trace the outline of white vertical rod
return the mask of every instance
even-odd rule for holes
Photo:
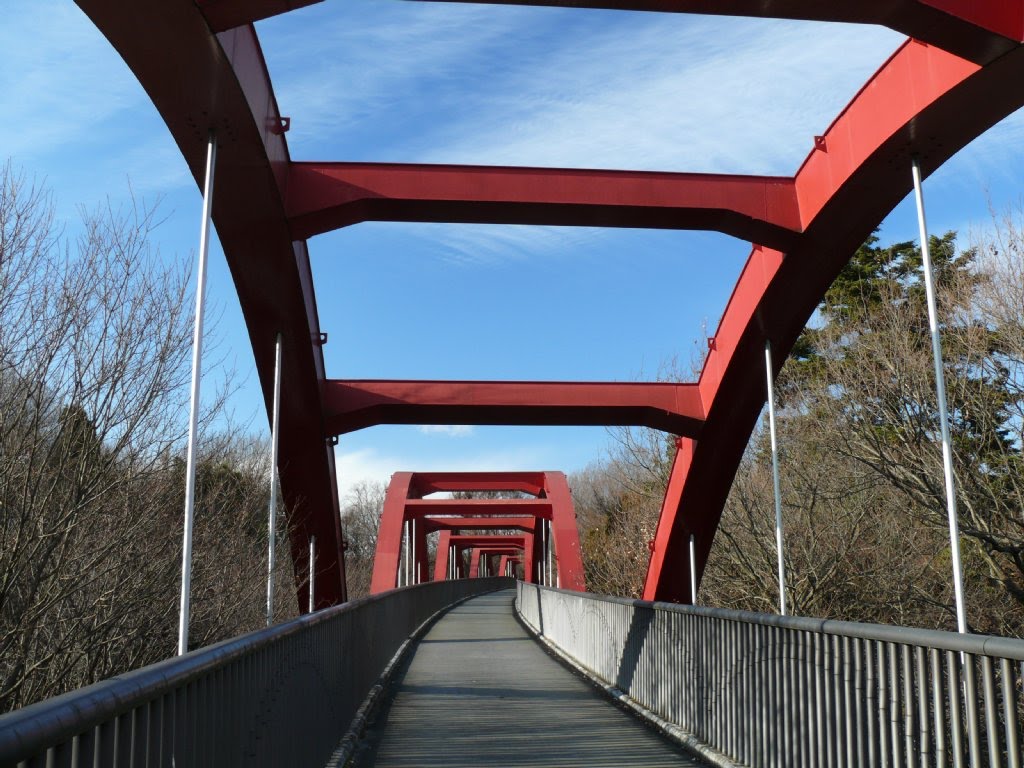
[[[196,461],[196,438],[200,391],[203,326],[208,252],[216,155],[215,133],[211,131],[208,140],[203,197],[203,206],[200,236],[193,349],[189,429],[188,433],[181,587],[179,619],[178,654],[187,653],[190,613],[190,597]]]
[[[547,546],[546,521],[541,518],[540,525],[541,544],[540,571],[540,582],[542,586],[547,586],[547,568],[546,570]]]
[[[403,524],[403,583],[399,586],[408,586],[409,582],[409,548],[408,544],[409,540],[409,522],[407,519]]]
[[[771,344],[769,339],[765,341],[765,356],[769,418],[771,455],[772,459],[774,497],[776,516],[776,533],[780,610],[781,615],[787,616],[784,560],[783,555],[783,535],[782,504],[777,444]]]
[[[273,622],[273,596],[275,565],[277,492],[277,472],[278,464],[280,401],[281,385],[282,338],[280,333],[276,335],[275,350],[275,367],[272,412],[270,478],[270,491],[268,533],[269,540],[268,549],[268,567],[266,609],[266,623],[269,628]]]
[[[912,160],[912,169],[918,218],[923,268],[930,328],[941,434],[944,478],[947,506],[958,632],[967,633],[957,510],[950,438],[940,336],[924,206],[920,165],[915,156]]]
[[[309,561],[308,565],[309,569],[308,599],[309,603],[308,609],[311,614],[315,609],[315,563],[316,559],[315,546],[316,539],[315,535],[311,535],[309,542]]]
[[[416,558],[416,521],[413,519],[410,526],[410,554],[411,576],[411,583],[415,585],[419,583],[419,576]]]
[[[691,534],[689,538],[690,579],[691,587],[691,605],[697,605],[697,590],[695,552],[695,537]]]
[[[552,521],[547,521],[548,534],[547,537],[547,564],[548,586],[557,586],[557,578],[555,575],[553,565],[554,557],[553,553],[554,549],[554,543],[553,526]]]

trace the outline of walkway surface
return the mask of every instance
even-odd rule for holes
[[[393,685],[393,696],[370,729],[370,740],[357,765],[386,767],[539,766],[704,766],[609,701],[552,658],[528,635],[513,615],[514,591],[505,591],[471,599],[444,615],[420,641],[404,671]]]

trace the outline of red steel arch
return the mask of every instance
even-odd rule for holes
[[[717,229],[756,242],[720,324],[699,381],[661,426],[684,436],[663,507],[645,597],[688,601],[687,538],[697,536],[698,571],[702,571],[728,488],[765,397],[759,371],[764,339],[771,340],[778,369],[821,296],[849,256],[910,188],[909,158],[917,155],[926,176],[974,137],[1024,104],[1024,91],[1015,87],[1024,77],[1024,0],[983,3],[961,0],[525,0],[525,4],[881,23],[918,38],[901,46],[835,120],[792,178],[592,171],[290,162],[284,134],[288,122],[279,114],[252,21],[309,4],[307,0],[146,0],[128,5],[112,0],[76,0],[133,70],[163,118],[196,179],[201,182],[206,136],[216,129],[219,146],[214,220],[237,288],[267,403],[271,396],[274,336],[282,332],[285,344],[281,428],[281,487],[292,512],[292,554],[303,570],[309,536],[316,535],[318,606],[346,597],[331,436],[371,423],[447,417],[458,409],[487,423],[651,423],[657,393],[640,405],[606,390],[580,408],[538,388],[532,402],[512,401],[509,392],[462,381],[462,391],[436,392],[399,382],[329,382],[324,372],[318,316],[304,238],[325,229],[371,219],[473,221]],[[359,407],[337,394],[343,386],[365,399]]]

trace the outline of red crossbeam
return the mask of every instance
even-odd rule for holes
[[[406,519],[415,519],[446,514],[468,514],[475,517],[494,516],[504,517],[527,514],[544,519],[551,519],[552,501],[543,499],[471,499],[467,500],[445,499],[410,499],[405,502]]]
[[[537,517],[441,517],[431,516],[423,518],[425,529],[428,533],[437,530],[461,531],[466,530],[495,530],[512,529],[522,531],[535,531]]]
[[[462,491],[469,492],[524,492],[538,497],[543,495],[546,481],[543,472],[417,472],[412,475],[409,493],[410,498],[420,498],[433,493]]]
[[[783,248],[792,243],[800,222],[792,178],[627,171],[364,163],[293,163],[289,170],[287,209],[294,238],[300,239],[368,220],[557,225],[717,230],[746,240]]]
[[[339,435],[378,424],[452,424],[646,426],[680,435],[698,438],[704,415],[698,388],[695,384],[661,383],[516,382],[354,380],[330,380],[324,383],[323,395],[326,429],[331,434]]]

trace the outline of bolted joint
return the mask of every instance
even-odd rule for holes
[[[290,131],[291,117],[280,116],[270,120],[270,131],[275,135],[281,135]]]

